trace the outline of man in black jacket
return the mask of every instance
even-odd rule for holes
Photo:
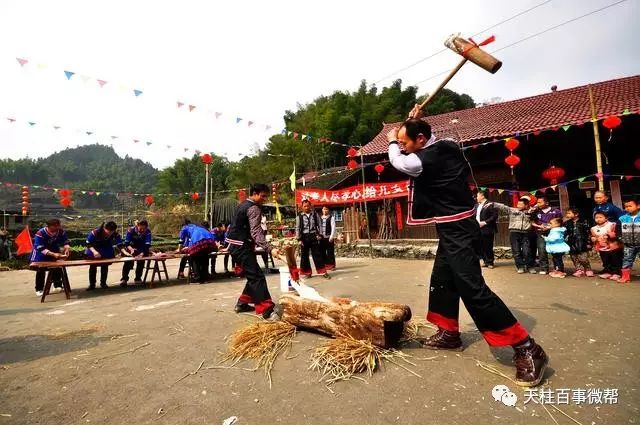
[[[497,226],[498,212],[492,203],[487,201],[486,191],[479,191],[476,196],[477,201],[476,214],[476,220],[479,222],[481,237],[480,256],[483,261],[485,267],[492,269],[494,268],[494,253],[493,249],[494,245],[494,238],[497,231]]]
[[[428,123],[420,119],[421,110],[417,104],[411,112],[410,117],[399,129],[395,128],[388,132],[388,155],[393,167],[411,177],[407,221],[408,225],[434,223],[439,237],[439,242],[431,278],[427,320],[438,326],[438,331],[423,342],[426,349],[462,350],[458,321],[460,298],[468,310],[478,329],[490,346],[512,346],[515,352],[516,382],[522,386],[535,386],[541,382],[548,362],[545,352],[529,335],[498,296],[491,291],[484,281],[477,252],[480,242],[480,228],[475,218],[474,200],[468,184],[470,168],[458,144],[452,140],[436,140]],[[399,143],[405,149],[402,154]]]

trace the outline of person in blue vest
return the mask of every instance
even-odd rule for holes
[[[471,175],[470,167],[458,143],[451,139],[437,139],[432,133],[430,124],[423,120],[420,106],[416,105],[405,122],[398,128],[391,129],[387,134],[389,161],[394,168],[410,177],[407,223],[411,225],[434,224],[439,238],[438,248],[432,270],[429,294],[427,320],[438,327],[437,333],[421,342],[426,349],[461,351],[464,346],[460,337],[459,316],[460,299],[462,300],[477,328],[490,346],[513,346],[516,371],[515,383],[527,387],[539,385],[543,378],[549,360],[542,347],[535,342],[505,304],[487,285],[482,275],[478,253],[481,242],[480,226],[475,217],[475,204],[468,182]]]
[[[109,221],[96,228],[89,232],[86,241],[85,257],[88,259],[111,259],[115,258],[115,249],[119,249],[123,256],[130,256],[123,248],[123,242],[121,237],[117,230],[117,225],[114,221]],[[87,292],[96,289],[97,271],[97,265],[90,265],[89,270],[89,286]],[[107,281],[109,264],[101,264],[100,287],[104,289],[108,288]]]
[[[208,279],[208,254],[217,249],[213,236],[209,230],[201,226],[189,222],[185,219],[185,223],[181,229],[179,238],[180,242],[177,252],[188,254],[191,267],[191,271],[193,278],[192,284],[203,283]]]
[[[179,279],[183,279],[185,278],[184,274],[184,270],[186,267],[189,260],[189,256],[183,256],[180,261],[179,266],[177,278]],[[187,239],[182,239],[179,237],[178,241],[179,245],[184,246],[188,246],[189,244],[189,240]],[[191,222],[188,218],[184,218],[183,226],[189,224],[191,224]]]
[[[69,258],[70,248],[70,243],[66,233],[61,226],[60,219],[53,218],[46,222],[46,226],[38,230],[35,235],[33,249],[30,261],[35,262],[63,260]],[[35,285],[35,292],[38,297],[42,297],[45,284],[46,271],[40,269],[36,272]],[[60,292],[62,288],[62,269],[56,268],[49,271],[53,280],[54,292]]]
[[[629,283],[631,280],[631,273],[633,265],[637,257],[640,257],[640,205],[638,199],[631,198],[624,201],[624,205],[626,214],[620,217],[616,229],[616,235],[624,244],[624,255],[621,276],[616,282],[623,283]]]
[[[594,193],[594,199],[595,205],[593,209],[593,218],[595,218],[595,214],[599,212],[605,213],[607,218],[609,222],[616,223],[621,216],[625,214],[623,210],[610,202],[608,196],[602,191],[598,191]]]
[[[126,251],[133,257],[146,257],[150,255],[150,251],[152,240],[152,235],[146,220],[141,220],[136,225],[129,228],[125,236],[124,246]],[[120,287],[126,287],[129,279],[129,274],[135,265],[133,261],[123,263],[122,277],[120,283]],[[135,276],[134,283],[141,283],[145,260],[137,260],[136,264]]]

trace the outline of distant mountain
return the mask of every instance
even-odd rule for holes
[[[112,147],[95,144],[66,149],[44,158],[11,160],[13,159],[0,159],[0,181],[4,183],[14,183],[94,191],[128,192],[139,193],[152,192],[157,184],[159,171],[150,164],[127,156],[123,158],[117,155]],[[114,207],[117,203],[114,197],[102,197],[98,199],[94,196],[83,195],[74,192],[74,204],[78,207],[97,208]],[[7,209],[13,209],[20,206],[20,199],[15,197],[16,188],[9,188],[5,187],[0,188],[0,204],[4,204]],[[40,194],[55,204],[59,200],[50,191]]]

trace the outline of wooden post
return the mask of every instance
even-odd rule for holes
[[[622,209],[623,207],[621,192],[620,185],[620,181],[618,180],[611,180],[609,181],[610,187],[610,194],[611,202],[615,205]]]
[[[209,192],[209,164],[205,164],[205,191],[204,212],[204,219],[206,222],[208,216],[207,212],[208,208]]]
[[[371,237],[370,226],[368,215],[368,209],[367,202],[365,197],[366,189],[365,175],[364,166],[364,159],[362,151],[362,147],[360,150],[361,168],[362,181],[364,206],[366,226],[367,228],[367,235],[369,244],[370,252],[370,257],[373,258],[373,250]]]
[[[564,215],[564,211],[569,208],[570,204],[568,191],[566,186],[562,185],[558,185],[558,186],[560,209],[563,213]]]
[[[594,134],[594,140],[596,156],[596,168],[598,175],[598,188],[600,191],[604,191],[604,179],[602,165],[602,159],[599,130],[597,118],[596,107],[594,97],[591,85],[588,85],[588,89],[589,99],[591,111],[591,118]]]

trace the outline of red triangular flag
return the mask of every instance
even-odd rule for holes
[[[248,127],[252,126],[254,123],[253,121],[248,121]]]
[[[13,118],[7,118],[7,120],[11,123],[15,122],[16,120]]]
[[[29,62],[27,61],[29,60],[22,58],[16,58],[16,59],[19,63],[21,67],[22,67]]]
[[[15,241],[18,247],[17,251],[17,255],[29,254],[33,251],[33,246],[31,236],[27,225],[20,233],[16,238]]]
[[[534,132],[533,130],[533,135],[537,136],[541,134],[541,130],[535,130]]]
[[[185,104],[182,102],[178,101],[177,103],[177,107],[180,108]]]
[[[107,83],[107,81],[98,79],[97,81],[101,88]]]
[[[192,112],[196,107],[195,105],[189,105],[189,112]]]

